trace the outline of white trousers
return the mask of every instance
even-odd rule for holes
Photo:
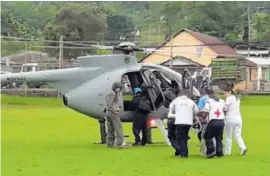
[[[234,136],[241,150],[247,149],[246,148],[246,146],[242,137],[242,123],[240,122],[232,122],[228,121],[227,123],[226,121],[226,142],[225,153],[227,154],[231,154],[232,142],[232,136],[234,133]]]

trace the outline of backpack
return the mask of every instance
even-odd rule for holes
[[[150,113],[152,109],[150,103],[150,101],[144,96],[140,98],[139,105],[138,109],[148,113]]]

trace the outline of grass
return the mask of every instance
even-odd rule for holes
[[[145,176],[150,175],[160,176],[167,175],[204,176],[223,176],[227,175],[238,176],[265,176],[269,174],[270,148],[269,128],[270,120],[270,97],[245,97],[242,102],[243,120],[244,120],[243,133],[244,138],[249,149],[248,155],[242,157],[238,155],[240,151],[234,140],[233,149],[233,155],[222,158],[207,159],[200,157],[197,146],[198,142],[196,136],[191,132],[192,139],[189,143],[190,153],[190,158],[183,160],[172,156],[173,152],[172,148],[162,144],[149,145],[143,148],[132,148],[123,150],[113,149],[109,149],[102,145],[98,145],[92,144],[100,139],[98,123],[94,120],[71,110],[61,105],[61,100],[53,98],[31,98],[2,96],[2,176],[27,176],[31,175],[46,176],[97,176],[114,176],[141,175]],[[132,141],[131,124],[124,124],[125,133],[131,136],[127,141]],[[153,141],[163,141],[159,131],[154,129]]]

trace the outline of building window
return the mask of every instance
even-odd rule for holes
[[[196,55],[199,59],[202,55],[202,46],[198,46],[196,49]]]

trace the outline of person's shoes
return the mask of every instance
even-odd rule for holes
[[[242,150],[240,154],[241,156],[246,155],[246,154],[248,151],[248,149],[243,149],[245,150]]]
[[[180,155],[180,158],[184,158],[182,159],[188,158],[188,156]]]
[[[111,145],[107,145],[107,148],[113,148],[115,146]]]
[[[219,158],[224,156],[224,154],[216,154],[217,158],[218,156]]]
[[[215,156],[216,156],[216,152],[214,151],[206,155],[207,158],[211,158]]]
[[[232,154],[229,152],[225,152],[224,155],[227,156]]]
[[[126,144],[121,144],[123,145],[117,145],[116,147],[120,149],[127,148],[130,146]]]
[[[141,142],[136,142],[132,144],[132,146],[137,147],[137,146],[141,146],[142,145]]]
[[[146,144],[147,143],[143,142],[142,141],[141,146],[145,146]]]
[[[174,156],[180,156],[180,153],[177,151],[176,150]]]

